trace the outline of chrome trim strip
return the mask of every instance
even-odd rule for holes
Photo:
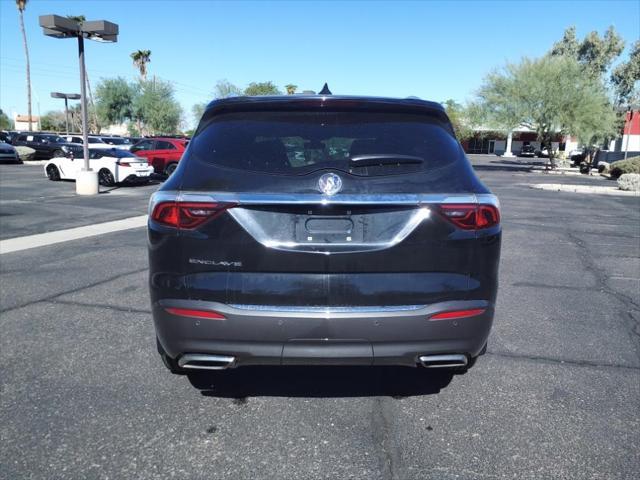
[[[303,318],[315,319],[364,318],[421,317],[425,319],[425,325],[428,316],[445,311],[479,308],[488,309],[489,303],[484,300],[459,300],[435,303],[428,305],[382,306],[324,307],[307,307],[260,305],[249,305],[245,304],[231,305],[218,302],[195,300],[168,299],[157,302],[163,309],[167,307],[190,308],[215,311],[224,315],[231,322],[234,318],[253,317],[305,319]],[[481,317],[473,317],[462,321],[472,321]]]
[[[208,202],[214,201],[236,203],[242,205],[304,204],[333,205],[346,204],[355,205],[378,204],[401,205],[416,205],[438,203],[477,203],[476,194],[359,194],[337,194],[331,197],[320,194],[289,194],[267,193],[241,193],[219,192],[183,192],[180,196],[179,201]],[[161,194],[170,192],[157,192]]]
[[[248,234],[265,247],[286,251],[303,251],[308,253],[323,254],[327,255],[341,253],[350,253],[379,250],[389,248],[401,242],[415,230],[422,222],[430,217],[432,211],[426,207],[422,207],[415,210],[405,225],[397,232],[395,236],[385,241],[359,243],[355,242],[334,242],[329,244],[311,241],[303,243],[292,241],[282,241],[275,239],[265,231],[252,215],[250,210],[243,208],[237,208],[229,209],[228,213],[237,221]]]
[[[499,200],[497,196],[493,194],[476,194],[477,202],[477,203],[482,204],[487,204],[492,205],[500,209],[500,204]]]
[[[368,312],[366,313],[376,312],[413,311],[423,309],[427,305],[406,305],[384,306],[334,306],[330,307],[320,306],[283,306],[263,305],[241,304],[229,304],[230,307],[241,310],[256,311],[287,312],[312,312],[333,313],[356,312]]]

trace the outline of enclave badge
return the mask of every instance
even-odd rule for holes
[[[342,186],[342,179],[337,175],[333,173],[326,173],[321,176],[318,181],[318,187],[321,192],[325,194],[330,196],[336,194],[341,190]]]

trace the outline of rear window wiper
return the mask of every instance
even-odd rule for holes
[[[350,157],[349,162],[351,166],[358,167],[382,165],[396,165],[419,164],[423,163],[424,159],[420,157],[407,155],[395,154],[366,154],[362,155],[357,155]]]

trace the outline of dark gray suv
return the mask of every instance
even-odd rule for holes
[[[151,299],[159,352],[168,369],[177,373],[193,369],[219,369],[247,365],[392,365],[468,368],[485,349],[493,317],[497,290],[501,235],[498,200],[477,178],[453,132],[449,119],[440,104],[414,99],[305,95],[274,97],[239,97],[210,103],[176,171],[150,199],[148,231]]]

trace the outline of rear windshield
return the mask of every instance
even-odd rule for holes
[[[128,151],[120,149],[113,148],[109,149],[90,149],[90,154],[97,158],[105,156],[120,158],[136,157],[137,156]]]
[[[384,175],[403,174],[436,168],[456,160],[459,147],[456,140],[441,121],[427,115],[355,112],[277,112],[244,112],[224,114],[215,117],[191,141],[190,154],[202,161],[224,167],[250,171],[297,175],[327,168],[342,170],[357,175]]]

